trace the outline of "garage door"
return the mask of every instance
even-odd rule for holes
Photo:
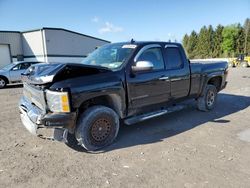
[[[10,63],[11,63],[10,54],[9,45],[6,45],[0,44],[0,67],[2,67]]]

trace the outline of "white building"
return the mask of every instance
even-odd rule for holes
[[[111,42],[105,40],[86,35],[68,30],[60,28],[44,28],[40,29],[21,32],[17,31],[0,31],[0,67],[11,62],[24,60],[31,61],[58,62],[79,62],[97,47],[98,47]]]

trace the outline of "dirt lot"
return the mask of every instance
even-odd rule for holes
[[[228,87],[219,94],[217,108],[210,112],[200,112],[195,109],[195,103],[185,110],[131,126],[122,126],[117,141],[104,152],[97,154],[89,154],[82,150],[78,151],[62,143],[45,140],[34,137],[21,125],[17,105],[22,89],[19,85],[0,90],[1,109],[0,114],[0,187],[128,187],[250,187],[250,81],[250,69],[239,69],[230,69]]]

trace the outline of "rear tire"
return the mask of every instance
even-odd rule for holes
[[[1,77],[0,78],[0,89],[5,88],[7,84],[7,80],[5,78]]]
[[[110,108],[103,106],[91,106],[93,107],[89,107],[86,111],[81,114],[77,122],[77,126],[75,134],[76,138],[80,145],[86,149],[88,151],[93,151],[98,150],[104,147],[109,145],[114,141],[117,136],[119,129],[119,118],[115,111],[114,111]]]
[[[217,90],[215,86],[213,85],[207,85],[203,96],[198,98],[197,105],[198,110],[203,111],[209,111],[213,109],[215,107],[217,98]]]
[[[241,67],[246,68],[248,67],[248,63],[246,62],[242,62],[241,65]]]

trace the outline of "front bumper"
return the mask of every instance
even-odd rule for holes
[[[47,113],[43,111],[36,106],[32,104],[23,96],[20,101],[19,103],[19,107],[20,115],[22,123],[28,131],[34,135],[40,136],[41,137],[54,139],[60,141],[66,141],[67,133],[68,131],[73,132],[73,130],[75,126],[76,114],[75,112],[71,113]],[[49,136],[40,133],[46,128],[48,128],[52,131],[46,131],[49,132]]]

